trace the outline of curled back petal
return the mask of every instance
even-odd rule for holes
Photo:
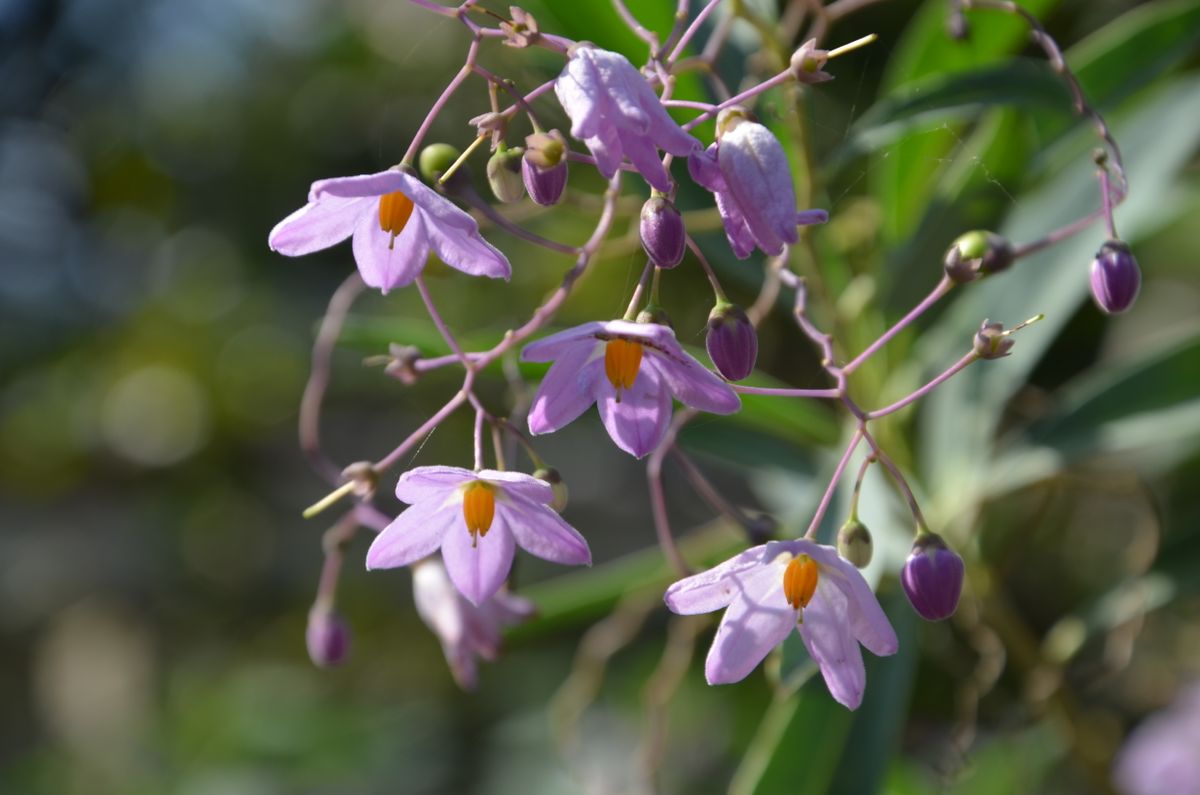
[[[732,193],[727,190],[716,191],[715,198],[718,210],[723,222],[725,233],[732,250],[739,259],[746,259],[753,251],[757,243],[742,211]]]
[[[330,197],[323,200],[310,202],[278,223],[269,234],[268,242],[271,249],[288,256],[299,256],[331,247],[351,236],[364,214],[370,213],[371,199]]]
[[[599,321],[594,321],[557,332],[525,346],[520,355],[521,361],[536,362],[546,362],[553,361],[564,355],[571,348],[581,344],[586,345],[589,351],[597,345],[596,334],[603,332],[606,324]]]
[[[643,134],[632,133],[624,130],[617,131],[623,153],[650,185],[660,191],[669,192],[671,183],[670,178],[661,160],[653,142]]]
[[[759,545],[743,552],[710,569],[682,579],[669,586],[664,596],[664,601],[673,612],[683,615],[690,615],[711,612],[728,606],[741,590],[743,579],[755,570],[769,562],[765,557],[767,546]]]
[[[473,539],[462,519],[462,514],[457,513],[458,522],[446,530],[442,546],[442,553],[446,568],[451,580],[462,595],[474,605],[480,605],[497,591],[507,577],[514,557],[514,541],[502,514],[496,513],[488,533]]]
[[[796,622],[796,612],[787,602],[782,592],[782,581],[775,567],[765,566],[757,569],[744,578],[733,577],[738,591],[724,614],[706,660],[705,669],[706,680],[712,685],[736,682],[744,678],[765,658],[768,653],[788,636]]]
[[[443,537],[455,523],[461,524],[461,511],[440,501],[429,501],[407,508],[376,537],[367,552],[366,566],[369,570],[393,568],[410,564],[433,553],[442,543]]]
[[[616,390],[607,378],[595,378],[594,392],[601,419],[612,440],[622,449],[638,458],[644,457],[660,443],[667,430],[671,415],[671,398],[656,369],[643,365],[632,387],[621,391],[619,401]]]
[[[552,487],[544,481],[527,474],[520,472],[483,469],[476,474],[476,478],[498,485],[504,493],[517,495],[529,501],[540,504],[550,503],[554,496]]]
[[[353,237],[353,250],[357,266],[365,283],[384,292],[411,284],[424,268],[429,254],[429,245],[423,218],[420,213],[414,212],[401,232],[393,238],[390,233],[381,229],[376,213],[372,212],[362,217]]]
[[[803,612],[803,618],[799,630],[806,647],[818,666],[833,698],[850,709],[856,709],[861,703],[866,683],[866,675],[860,647],[849,625],[849,606],[845,595],[833,585],[823,580],[818,584],[816,593]]]
[[[432,500],[444,501],[448,494],[459,486],[476,478],[476,474],[471,470],[459,467],[437,465],[417,467],[407,471],[400,476],[395,491],[397,498],[406,503],[415,504]]]
[[[547,505],[532,502],[521,497],[516,497],[511,500],[497,505],[497,510],[503,517],[517,544],[528,552],[540,558],[565,565],[591,565],[591,554],[586,541],[578,532]]]
[[[331,197],[351,198],[360,197],[376,197],[405,188],[407,181],[414,178],[402,171],[395,169],[370,174],[332,178],[315,182],[310,189],[310,201],[321,201]]]

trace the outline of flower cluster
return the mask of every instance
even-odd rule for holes
[[[417,611],[440,639],[454,678],[465,688],[477,683],[476,658],[494,659],[504,626],[532,617],[534,606],[506,587],[517,549],[567,567],[592,564],[588,542],[563,516],[566,484],[539,457],[532,437],[559,431],[594,406],[614,446],[638,459],[646,458],[658,539],[682,576],[664,592],[667,606],[680,615],[725,611],[704,667],[709,684],[741,681],[795,629],[818,667],[833,698],[852,710],[861,703],[866,683],[861,646],[881,657],[897,652],[897,635],[860,570],[872,561],[872,536],[856,514],[860,487],[873,464],[885,466],[911,509],[916,542],[898,577],[915,612],[933,622],[953,615],[963,587],[964,561],[929,527],[903,474],[870,432],[870,422],[907,406],[971,363],[1008,355],[1016,327],[984,321],[959,363],[893,405],[864,410],[850,397],[849,379],[860,366],[954,287],[1005,271],[1042,242],[1016,248],[993,232],[968,232],[953,243],[944,260],[944,276],[924,301],[853,359],[839,363],[830,337],[815,327],[807,312],[805,283],[786,266],[804,227],[829,220],[825,209],[798,209],[793,174],[782,142],[750,111],[754,100],[770,89],[807,90],[832,78],[827,65],[872,37],[830,51],[806,41],[784,71],[721,103],[672,102],[676,57],[695,30],[679,28],[675,55],[654,44],[645,70],[614,51],[549,35],[529,13],[516,9],[489,35],[514,48],[543,47],[566,59],[558,77],[524,95],[476,62],[483,28],[455,13],[476,35],[463,70],[435,105],[399,165],[377,173],[315,181],[306,203],[269,233],[270,248],[293,257],[351,240],[358,275],[346,284],[351,296],[364,285],[385,292],[414,284],[451,355],[425,359],[418,350],[397,345],[385,359],[388,371],[413,384],[425,371],[460,364],[464,384],[445,405],[380,461],[352,466],[314,512],[351,493],[361,504],[337,533],[364,524],[378,531],[365,559],[368,569],[412,568]],[[675,444],[675,431],[695,414],[730,415],[741,409],[740,393],[838,401],[853,419],[852,435],[806,532],[794,538],[756,543],[718,566],[692,575],[672,539],[658,474],[667,451],[687,457]],[[677,204],[676,170],[711,194],[732,255],[746,261],[758,251],[770,258],[770,279],[792,291],[798,330],[819,348],[832,388],[771,388],[740,384],[753,375],[758,359],[757,327],[771,296],[747,310],[730,302]],[[490,350],[465,351],[441,316],[421,276],[430,254],[463,274],[508,280],[511,263],[481,232],[478,218],[575,261],[558,291]],[[646,198],[637,227],[647,262],[622,318],[602,317],[534,339],[546,327],[605,242],[625,174],[632,174]],[[557,206],[569,190],[569,161],[595,169],[608,183],[594,232],[578,246],[549,241],[509,221],[476,193],[461,172],[473,151],[490,139],[487,180],[498,202],[529,200],[543,209]],[[382,521],[370,506],[378,479],[445,418],[467,406],[475,411],[474,467],[418,466],[400,474],[394,494],[409,507]],[[684,348],[659,304],[661,271],[681,267],[689,250],[714,290],[705,343],[711,369]],[[521,361],[550,364],[527,411],[526,430],[486,406],[474,386],[484,367],[519,347]],[[426,130],[468,74],[489,82],[492,108],[472,120],[477,136],[462,152],[446,144],[430,144],[412,167]],[[1114,239],[1105,244],[1092,267],[1091,286],[1105,312],[1127,310],[1138,292],[1139,272],[1127,246]],[[348,628],[332,606],[332,578],[324,577],[307,636],[311,655],[321,665],[337,664],[348,651]],[[833,547],[816,542],[817,531],[849,464],[864,443],[850,514]],[[531,103],[552,92],[569,123],[569,135],[542,126]],[[502,439],[527,451],[534,474],[508,469]],[[337,473],[320,449],[315,427],[302,425],[302,437],[323,473]],[[505,141],[521,113],[533,128],[515,147]],[[689,131],[715,118],[715,139],[707,146]],[[485,466],[485,429],[492,428],[496,466]],[[1123,194],[1103,178],[1107,212]],[[323,332],[314,362],[327,361],[331,336]],[[697,115],[682,125],[671,113],[676,107]],[[313,373],[318,401],[327,373]],[[502,91],[515,100],[501,109]]]

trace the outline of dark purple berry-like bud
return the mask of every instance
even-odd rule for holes
[[[567,181],[567,146],[564,136],[557,130],[553,130],[548,133],[536,133],[527,137],[525,153],[522,163],[522,175],[525,187],[534,203],[544,206],[555,205],[562,197]]]
[[[310,658],[315,665],[324,668],[337,666],[345,660],[348,654],[350,645],[350,634],[348,626],[342,617],[336,611],[326,608],[314,608],[309,614],[306,632],[306,643]]]
[[[719,373],[729,381],[739,381],[749,376],[755,365],[758,349],[758,343],[755,328],[744,311],[738,306],[725,302],[720,302],[710,311],[706,346],[709,356]]]
[[[1006,269],[1014,262],[1012,248],[1006,239],[987,231],[975,230],[962,235],[952,243],[944,258],[944,267],[946,275],[956,283],[963,284]]]
[[[1090,277],[1091,291],[1097,306],[1105,313],[1114,314],[1123,312],[1130,308],[1139,293],[1141,281],[1140,269],[1127,244],[1119,240],[1109,240],[1103,244],[1091,265]]]
[[[486,170],[488,181],[493,193],[499,201],[506,203],[517,201],[524,195],[524,186],[521,172],[524,149],[520,147],[509,148],[501,147],[488,160]]]
[[[666,269],[673,268],[681,262],[684,253],[686,234],[682,216],[670,201],[660,195],[652,195],[642,207],[639,231],[642,245],[651,261],[658,267]]]
[[[918,536],[901,572],[901,583],[908,599],[916,612],[928,621],[939,621],[949,617],[955,612],[961,594],[964,572],[964,563],[960,556],[948,548],[943,539],[935,534],[927,532]]]

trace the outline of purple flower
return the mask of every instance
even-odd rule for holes
[[[610,437],[622,449],[639,458],[654,450],[666,432],[671,415],[672,395],[688,406],[714,413],[729,414],[740,409],[740,399],[728,385],[682,350],[669,326],[616,320],[588,323],[554,334],[527,346],[520,355],[524,361],[554,362],[539,388],[528,416],[530,433],[541,434],[555,431],[570,423],[595,402]]]
[[[860,705],[865,687],[865,670],[859,643],[880,657],[894,654],[898,648],[897,636],[863,576],[853,565],[839,557],[834,548],[802,540],[774,541],[749,549],[713,568],[674,583],[666,590],[665,600],[671,611],[686,615],[704,613],[726,608],[705,663],[706,680],[712,685],[736,682],[746,677],[795,627],[819,668],[833,698],[852,710]]]
[[[481,237],[475,219],[404,170],[391,170],[374,174],[321,180],[312,185],[308,203],[275,226],[269,237],[270,248],[289,256],[299,256],[332,246],[352,236],[355,259],[365,284],[386,291],[408,285],[421,273],[431,250],[448,265],[467,274],[509,279],[512,269],[505,256]]]
[[[670,117],[657,96],[637,69],[623,55],[591,46],[580,45],[574,48],[566,66],[555,82],[556,95],[572,122],[571,135],[585,143],[595,158],[600,173],[611,179],[626,156],[651,186],[665,193],[670,190],[670,179],[662,163],[656,146],[681,158],[700,148],[699,142],[685,131]]]
[[[1118,240],[1109,240],[1103,244],[1092,263],[1090,271],[1090,286],[1096,304],[1104,313],[1115,314],[1123,312],[1131,307],[1139,292],[1141,283],[1140,269],[1127,244]]]
[[[914,610],[926,620],[937,621],[947,618],[955,612],[961,593],[964,574],[964,564],[962,558],[948,547],[939,535],[924,531],[915,541],[901,573],[901,584]]]
[[[756,246],[769,255],[780,255],[785,243],[793,244],[798,241],[797,225],[824,223],[829,215],[823,210],[796,211],[796,200],[787,158],[780,143],[766,127],[745,118],[745,111],[733,109],[733,113],[724,110],[718,120],[718,142],[689,158],[689,171],[695,181],[714,193],[730,246],[739,258],[747,258]]]
[[[446,570],[457,589],[475,605],[481,605],[498,590],[510,571],[516,545],[545,560],[571,565],[592,563],[587,542],[548,505],[555,499],[551,485],[523,473],[488,470],[476,472],[458,467],[423,466],[402,474],[396,487],[397,498],[410,505],[376,537],[367,554],[367,569],[391,568],[412,564],[441,548]]]
[[[1179,693],[1168,707],[1150,716],[1134,730],[1115,758],[1114,781],[1118,790],[1126,795],[1200,795],[1200,711],[1200,684],[1194,684]]]
[[[753,371],[757,359],[758,345],[756,330],[743,309],[727,302],[719,301],[710,312],[706,340],[706,349],[717,371],[729,381],[739,381],[748,377]]]
[[[535,611],[532,603],[503,589],[497,591],[478,606],[465,599],[454,587],[443,564],[435,559],[426,559],[413,566],[414,601],[419,615],[440,640],[447,663],[455,680],[464,689],[473,691],[478,681],[476,658],[494,661],[500,651],[502,627],[517,624],[533,616]]]

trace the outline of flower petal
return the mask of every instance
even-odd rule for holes
[[[450,581],[442,562],[435,559],[428,559],[413,566],[414,601],[418,614],[422,619],[446,646],[453,646],[461,643],[465,633],[465,619],[460,604],[461,597]]]
[[[718,153],[719,161],[730,190],[760,247],[767,253],[774,255],[780,253],[784,242],[793,243],[799,238],[796,229],[796,200],[786,156],[777,138],[764,125],[744,121],[722,138]]]
[[[822,580],[808,606],[804,608],[799,630],[806,647],[820,669],[831,694],[835,700],[852,710],[860,706],[866,684],[866,675],[860,647],[851,629],[849,619],[850,607],[845,595],[833,584]]]
[[[722,219],[727,239],[735,255],[740,259],[745,259],[752,253],[757,244],[743,213],[736,200],[729,191],[725,189],[717,192],[715,198],[718,210]]]
[[[804,550],[821,565],[822,581],[827,581],[841,591],[847,601],[849,625],[854,635],[868,650],[879,656],[888,656],[898,651],[898,639],[895,632],[872,590],[858,569],[837,554],[833,547],[812,544]]]
[[[420,274],[428,258],[429,250],[428,239],[421,214],[414,212],[401,232],[393,239],[391,234],[382,230],[375,211],[362,216],[353,238],[353,252],[361,275],[366,284],[386,292],[394,288],[407,286]]]
[[[638,458],[643,457],[654,449],[665,435],[671,415],[671,398],[656,369],[652,367],[642,366],[631,388],[620,393],[620,400],[615,389],[607,378],[595,378],[594,383],[594,392],[601,419],[613,441],[622,449]]]
[[[472,544],[473,539],[459,513],[457,522],[446,530],[442,546],[442,552],[448,574],[457,589],[473,604],[478,606],[495,593],[505,580],[511,568],[514,555],[514,542],[501,513],[497,511],[487,535],[478,537],[476,544]]]
[[[741,405],[739,396],[728,384],[680,349],[678,355],[654,350],[649,357],[649,366],[657,369],[671,393],[685,405],[715,414],[728,414],[738,411]]]
[[[696,183],[714,193],[727,188],[724,177],[720,169],[718,158],[718,144],[714,143],[706,149],[694,151],[689,157],[688,162],[689,174]]]
[[[349,198],[364,197],[377,197],[381,195],[403,189],[406,183],[405,178],[414,179],[400,170],[392,169],[371,174],[331,178],[318,181],[312,184],[309,197],[310,201],[324,201],[331,197]]]
[[[583,139],[589,150],[596,159],[597,169],[607,179],[611,179],[620,167],[623,157],[623,151],[618,131],[613,126],[606,126],[600,128],[596,135]]]
[[[455,506],[432,500],[408,507],[376,537],[367,552],[366,563],[367,570],[393,568],[410,564],[433,553],[442,543],[443,537],[454,524],[461,524],[461,511]]]
[[[593,321],[557,332],[528,345],[521,352],[520,360],[531,362],[548,362],[559,358],[573,346],[582,342],[588,346],[589,351],[598,344],[595,335],[605,330],[605,322]]]
[[[519,472],[484,469],[479,471],[476,478],[493,483],[498,484],[504,492],[516,495],[536,504],[546,504],[552,502],[554,495],[552,487],[544,481],[527,474]]]
[[[598,356],[599,346],[589,343],[570,348],[555,362],[547,373],[538,389],[528,415],[528,427],[532,434],[543,434],[558,430],[580,416],[595,400],[595,381],[603,376],[601,371],[602,363]]]
[[[670,192],[671,181],[654,144],[646,135],[618,129],[618,136],[623,153],[651,186],[663,192]]]
[[[549,506],[532,502],[518,496],[497,505],[497,512],[504,515],[505,521],[517,544],[528,552],[540,558],[565,565],[591,565],[591,555],[587,543],[580,533],[566,522]]]
[[[782,579],[775,566],[761,566],[743,578],[731,577],[738,591],[724,614],[706,660],[705,671],[707,683],[714,685],[736,682],[746,677],[765,657],[772,649],[784,640],[795,626],[797,615],[782,593]]]
[[[474,471],[459,467],[437,465],[417,467],[407,471],[400,476],[395,491],[397,497],[405,503],[416,504],[432,500],[445,501],[448,493],[464,483],[477,479]]]
[[[624,56],[611,51],[591,47],[578,49],[575,58],[591,60],[612,111],[605,120],[620,129],[643,135],[650,131],[651,117],[643,108],[644,93],[647,93],[657,101],[652,90],[638,71]]]
[[[555,81],[555,93],[571,121],[571,136],[582,140],[595,136],[600,125],[605,123],[603,117],[604,95],[600,80],[591,58],[579,57],[581,53],[577,53],[575,57],[569,59],[563,71]]]
[[[332,198],[322,201],[310,202],[294,212],[278,223],[269,234],[268,242],[271,249],[288,256],[299,256],[330,247],[343,241],[353,233],[363,214],[367,212],[370,201],[356,198]]]
[[[741,590],[743,580],[753,570],[769,562],[766,556],[767,545],[759,545],[743,552],[710,569],[680,580],[669,586],[664,596],[664,601],[673,612],[683,615],[691,615],[711,612],[728,606]]]

